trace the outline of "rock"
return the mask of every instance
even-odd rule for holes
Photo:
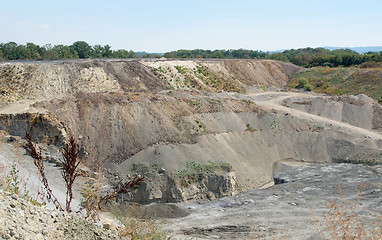
[[[111,224],[109,223],[104,223],[102,226],[103,228],[108,230],[111,229]]]
[[[17,194],[13,194],[11,197],[13,198],[11,199],[17,200],[19,198]]]
[[[99,236],[105,236],[110,233],[111,239],[118,239],[118,233],[112,229],[112,223],[105,225],[105,228],[98,229],[98,227],[81,216],[74,213],[72,214],[65,214],[64,212],[50,211],[48,208],[35,206],[28,202],[20,198],[12,197],[6,193],[2,192],[0,195],[0,202],[2,207],[0,207],[0,239],[29,239],[33,240],[44,239],[65,239],[71,239],[75,238],[80,239],[107,239]]]

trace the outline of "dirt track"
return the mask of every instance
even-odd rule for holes
[[[288,107],[283,106],[282,103],[285,99],[290,99],[297,102],[301,99],[314,101],[315,98],[322,98],[323,96],[305,93],[287,92],[267,92],[263,93],[259,93],[247,95],[250,97],[259,105],[265,107],[290,114],[295,117],[307,120],[313,120],[327,124],[328,124],[353,131],[376,140],[382,140],[382,135],[377,132],[352,125],[345,122],[338,121],[325,117],[323,117]],[[362,116],[354,116],[356,119]],[[374,102],[370,98],[369,101]]]

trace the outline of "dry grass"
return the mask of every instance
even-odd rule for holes
[[[360,200],[365,187],[362,184],[357,191],[357,198],[353,201],[349,201],[345,200],[343,194],[342,189],[339,189],[340,199],[338,200],[331,199],[328,205],[328,211],[324,212],[323,220],[318,222],[319,226],[324,229],[321,233],[323,239],[326,239],[324,235],[329,233],[330,239],[347,240],[382,240],[382,215],[374,222],[369,226],[365,226],[366,219],[360,215],[359,216]]]
[[[139,211],[137,206],[133,204],[123,211],[116,208],[111,209],[111,213],[116,217],[122,226],[119,230],[119,235],[123,238],[134,240],[166,240],[171,238],[167,233],[162,230],[161,225],[156,222],[152,219],[144,219],[139,216]]]
[[[102,166],[101,162],[95,160],[95,158],[91,158],[91,160],[87,161],[87,167],[83,163],[80,169],[89,169],[89,171],[82,173],[82,183],[81,194],[83,198],[81,202],[82,207],[86,210],[87,216],[95,221],[99,219],[99,215],[101,211],[98,206],[98,202],[99,202],[102,196],[102,188],[107,181],[102,173]]]

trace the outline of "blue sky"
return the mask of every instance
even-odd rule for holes
[[[334,46],[348,47],[363,46],[382,46],[382,40],[382,0],[353,1],[331,0],[310,1],[284,0],[230,0],[194,0],[184,1],[180,0],[144,1],[131,0],[120,1],[76,0],[57,1],[19,0],[10,1],[0,0],[0,42],[14,41],[20,44],[32,42],[42,45],[48,43],[69,45],[78,40],[83,40],[91,44],[111,45],[113,49],[131,49],[135,51],[162,52],[180,49],[236,49],[241,48],[268,51],[303,47]]]

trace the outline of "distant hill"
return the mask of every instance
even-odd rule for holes
[[[348,49],[352,50],[361,54],[369,52],[378,52],[382,51],[382,46],[369,46],[365,47],[322,47],[329,50],[344,49]]]
[[[338,49],[349,49],[354,51],[360,54],[361,54],[369,52],[378,52],[382,51],[382,46],[368,46],[364,47],[321,47],[329,50],[331,50],[330,51]],[[270,51],[266,52],[271,54],[274,53],[281,53],[290,49],[279,49],[281,50]]]

